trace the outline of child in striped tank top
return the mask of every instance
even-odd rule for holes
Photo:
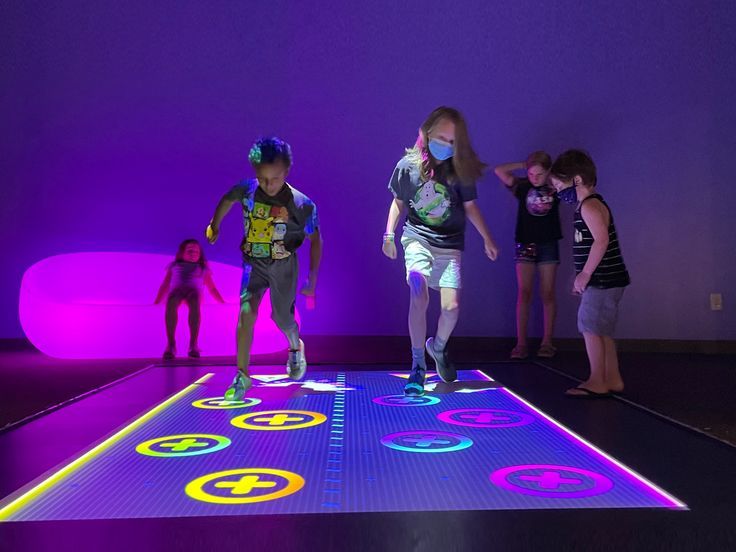
[[[596,189],[597,180],[595,164],[588,154],[579,150],[569,150],[558,157],[551,169],[551,180],[561,200],[576,205],[574,220],[574,244],[573,248],[576,276],[573,286],[573,292],[582,296],[578,312],[578,330],[583,334],[590,365],[590,376],[586,381],[566,392],[567,396],[579,398],[604,398],[623,391],[624,384],[619,369],[618,359],[613,335],[618,315],[619,304],[625,287],[629,285],[630,279],[621,252],[611,210]]]

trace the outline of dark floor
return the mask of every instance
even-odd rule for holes
[[[621,368],[626,384],[625,399],[736,446],[736,409],[732,400],[736,395],[736,356],[683,353],[620,353]],[[160,359],[70,360],[51,359],[27,345],[15,343],[11,346],[0,343],[0,428],[40,412],[134,373],[154,363],[161,363]],[[311,364],[372,364],[403,363],[405,355],[406,337],[365,338],[312,336],[309,340],[309,359]],[[451,346],[456,360],[461,363],[505,361],[507,356],[509,340],[482,341],[471,338],[456,338]],[[528,359],[569,376],[571,385],[587,377],[588,365],[584,352],[563,352],[553,359]],[[284,355],[275,354],[258,357],[254,363],[266,364],[281,363]],[[212,357],[201,361],[214,364],[232,363],[232,358]],[[177,359],[178,363],[190,362],[185,359]],[[361,351],[358,359],[355,351]]]

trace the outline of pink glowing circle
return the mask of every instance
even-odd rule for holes
[[[503,428],[516,427],[530,424],[534,422],[534,417],[526,413],[514,411],[494,409],[458,409],[442,412],[436,416],[440,420],[455,425],[480,428]]]
[[[602,494],[611,490],[614,485],[610,479],[598,473],[583,469],[568,466],[548,465],[519,465],[503,468],[494,472],[490,476],[491,482],[500,487],[518,493],[535,496],[555,498],[582,498]]]

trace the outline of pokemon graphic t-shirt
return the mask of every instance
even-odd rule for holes
[[[405,203],[408,209],[408,214],[403,232],[403,236],[417,239],[437,248],[463,250],[466,219],[463,203],[477,199],[477,192],[475,184],[467,185],[449,179],[448,171],[443,169],[447,162],[438,167],[435,177],[425,182],[420,182],[420,169],[405,157],[397,165],[389,183],[389,188],[395,197]]]
[[[303,243],[305,236],[313,233],[319,227],[316,206],[307,196],[287,184],[283,188],[276,196],[270,197],[261,190],[256,179],[244,181],[233,187],[228,193],[228,199],[241,203],[243,209],[245,234],[242,244],[243,254],[251,258],[262,259],[282,259],[288,257]]]
[[[515,242],[520,243],[542,243],[560,240],[562,236],[559,215],[559,201],[553,188],[547,184],[537,188],[533,186],[527,178],[515,178],[511,190],[519,202],[515,234]]]

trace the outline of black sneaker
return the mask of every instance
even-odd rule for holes
[[[416,365],[414,365],[411,370],[408,380],[404,388],[404,394],[408,396],[420,396],[424,395],[424,385],[426,373],[426,368]]]
[[[435,362],[437,373],[442,380],[447,383],[454,382],[457,378],[457,372],[455,368],[449,360],[445,349],[438,353],[434,348],[434,338],[430,338],[426,341],[425,348],[429,355]]]

